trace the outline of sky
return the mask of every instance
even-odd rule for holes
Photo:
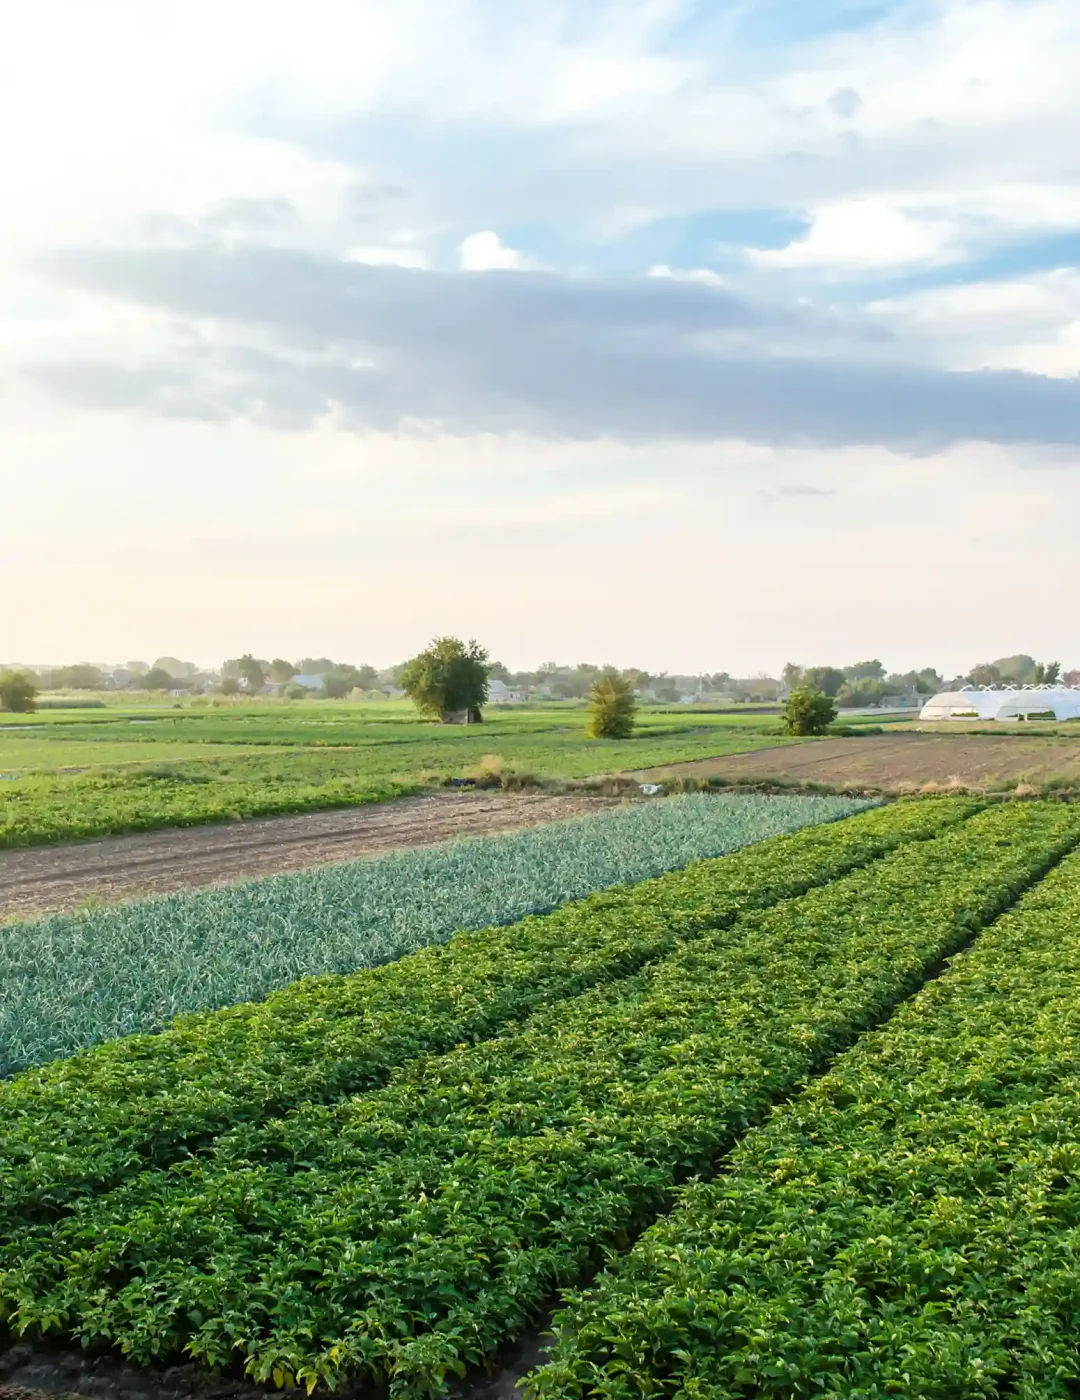
[[[785,661],[839,664],[877,655],[893,668],[933,665],[950,674],[1017,650],[1080,665],[1080,131],[1079,0],[677,0],[196,0],[41,0],[10,8],[0,55],[0,548],[5,565],[0,658],[45,662],[183,655],[206,665],[243,652],[395,663],[443,632],[478,638],[511,667],[587,659],[675,672],[775,673]]]

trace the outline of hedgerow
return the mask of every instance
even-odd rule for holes
[[[613,885],[635,882],[805,825],[850,815],[864,805],[841,798],[696,797],[627,806],[563,822],[252,881],[217,890],[179,894],[9,926],[0,935],[0,1074],[9,1074],[118,1036],[159,1029],[181,1014],[258,1000],[306,975],[350,972],[392,960],[460,930],[513,921]]]
[[[1073,854],[880,1030],[838,1059],[830,1072],[743,1141],[726,1176],[688,1189],[679,1208],[655,1227],[586,1294],[572,1295],[556,1320],[559,1338],[550,1363],[530,1378],[537,1400],[642,1397],[918,1397],[922,1400],[1009,1396],[1011,1400],[1073,1400],[1080,1384],[1077,1326],[1080,1276],[1080,854]]]
[[[331,1382],[343,1371],[389,1381],[393,1396],[431,1395],[522,1327],[547,1298],[669,1204],[678,1182],[711,1166],[769,1107],[916,987],[936,961],[958,949],[1080,839],[1080,817],[1066,806],[1031,805],[986,811],[935,840],[907,845],[881,861],[768,911],[748,914],[736,931],[702,935],[640,972],[538,1012],[518,1031],[402,1066],[385,1088],[332,1105],[307,1105],[265,1124],[242,1123],[219,1137],[210,1155],[138,1175],[104,1194],[71,1201],[65,1218],[22,1227],[3,1250],[0,1297],[16,1328],[45,1327],[117,1344],[140,1361],[184,1349],[211,1365],[242,1359],[256,1380]]]
[[[876,809],[838,824],[807,829],[637,885],[615,889],[518,924],[459,933],[450,943],[356,975],[303,980],[261,1002],[183,1019],[160,1035],[128,1037],[27,1073],[0,1088],[0,1225],[26,1210],[48,1219],[73,1196],[104,1188],[150,1164],[162,1165],[205,1148],[219,1131],[238,1121],[258,1122],[308,1100],[325,1101],[383,1084],[396,1065],[484,1037],[539,1005],[572,996],[593,985],[630,974],[683,939],[731,925],[746,910],[768,907],[875,859],[907,841],[931,838],[979,810],[972,804],[940,799]]]

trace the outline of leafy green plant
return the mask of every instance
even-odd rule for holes
[[[836,718],[836,707],[831,697],[819,691],[813,691],[806,687],[800,687],[790,693],[783,712],[783,725],[785,733],[803,736],[821,735]]]
[[[628,681],[616,675],[609,675],[600,679],[592,686],[589,697],[589,714],[587,731],[593,738],[628,739],[633,732],[637,706],[634,693]]]
[[[743,1140],[721,1180],[691,1187],[670,1217],[654,1226],[584,1294],[571,1295],[556,1323],[560,1335],[550,1364],[531,1377],[531,1393],[546,1400],[621,1400],[630,1395],[1005,1397],[1047,1400],[1075,1395],[1080,1372],[1076,1346],[1076,1302],[1080,1281],[1075,1245],[1080,1203],[1080,856],[1073,853],[888,1022],[834,1062],[832,1070]]]

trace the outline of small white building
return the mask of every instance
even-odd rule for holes
[[[320,674],[297,674],[292,677],[287,685],[298,685],[311,692],[317,692],[323,688],[324,676]]]
[[[1002,686],[975,687],[967,685],[958,691],[940,693],[930,698],[920,710],[920,718],[926,720],[974,719],[1001,721],[1013,721],[1034,716],[1051,716],[1058,720],[1080,719],[1080,688],[1057,685],[1030,685],[1025,687]]]
[[[488,704],[521,703],[525,697],[522,691],[508,687],[505,682],[497,678],[490,678],[488,684]]]

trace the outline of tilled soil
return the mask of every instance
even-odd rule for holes
[[[727,779],[814,783],[890,792],[917,789],[926,784],[983,788],[1011,781],[1041,784],[1058,777],[1080,783],[1080,739],[912,733],[805,741],[761,751],[687,762],[634,775],[642,779],[659,779],[666,774]]]
[[[111,904],[142,896],[205,887],[379,853],[530,826],[599,810],[616,799],[592,794],[550,795],[465,790],[427,794],[376,805],[95,839],[77,843],[0,852],[0,920],[32,917],[94,903]]]

